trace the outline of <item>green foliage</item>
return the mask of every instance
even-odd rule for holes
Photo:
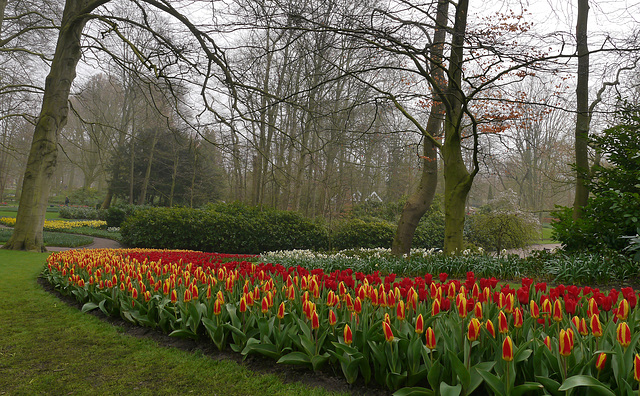
[[[396,226],[392,223],[382,220],[364,221],[360,219],[351,219],[338,223],[331,235],[332,248],[339,249],[345,249],[357,247],[366,248],[390,247],[395,233]]]
[[[572,208],[560,208],[553,214],[558,220],[552,224],[554,231],[554,237],[562,243],[565,249],[574,251],[583,250],[599,251],[605,249],[623,250],[629,244],[623,237],[635,234],[640,225],[640,140],[638,136],[640,129],[640,117],[637,109],[621,113],[620,118],[621,124],[605,131],[603,135],[594,139],[594,144],[601,150],[610,165],[596,167],[590,186],[592,193],[580,219],[574,221]]]
[[[59,213],[59,218],[70,219],[99,220],[105,220],[105,216],[106,214],[104,210],[97,209],[89,207],[67,207],[65,206],[60,208]]]
[[[120,227],[121,225],[127,217],[132,215],[136,210],[149,208],[147,206],[143,206],[128,204],[120,204],[112,206],[106,210],[106,214],[104,215],[104,219],[107,223],[107,227]]]
[[[87,205],[94,208],[96,204],[102,202],[104,194],[93,188],[81,188],[73,191],[69,196],[70,201],[70,205]]]
[[[478,213],[471,215],[466,219],[465,230],[467,238],[470,242],[485,249],[499,251],[503,249],[521,248],[527,246],[540,237],[539,224],[532,216],[518,209],[515,195],[512,191],[506,193],[491,201],[480,209]]]
[[[204,209],[172,208],[149,208],[137,211],[121,225],[122,242],[128,246],[162,248],[189,249],[195,250],[254,254],[269,250],[304,249],[323,249],[327,243],[327,234],[325,228],[295,212],[280,211],[273,209],[263,209],[235,203],[211,205]]]

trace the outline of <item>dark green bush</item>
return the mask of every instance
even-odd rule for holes
[[[332,248],[340,250],[354,248],[377,248],[377,247],[390,248],[395,233],[396,226],[392,223],[383,220],[371,221],[366,222],[360,219],[351,219],[340,222],[334,229],[331,236]]]
[[[242,253],[255,254],[271,250],[310,249],[322,249],[326,247],[327,237],[325,228],[295,212],[291,212],[256,208],[240,204],[218,204],[202,209],[174,208],[150,208],[137,211],[124,222],[121,227],[122,240],[125,245],[139,247],[186,249],[230,253]]]
[[[148,206],[144,206],[129,204],[119,204],[112,206],[106,210],[104,217],[108,227],[120,227],[121,225],[128,216],[130,216],[137,210],[148,208]]]

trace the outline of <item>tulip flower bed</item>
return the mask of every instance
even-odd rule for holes
[[[632,288],[603,292],[596,288],[558,285],[555,289],[524,277],[516,290],[494,279],[477,278],[472,272],[463,280],[450,279],[446,273],[406,277],[376,272],[368,274],[346,270],[326,271],[255,262],[257,257],[180,251],[124,250],[74,250],[50,255],[43,275],[62,293],[75,296],[83,305],[83,311],[99,309],[108,315],[116,315],[137,324],[161,329],[173,336],[194,338],[207,337],[220,349],[229,348],[244,355],[259,354],[275,359],[278,363],[302,365],[314,370],[332,367],[352,383],[361,378],[365,383],[375,381],[400,395],[521,394],[563,394],[567,391],[587,387],[600,394],[627,395],[637,389],[640,376],[638,296]]]
[[[84,227],[95,228],[106,228],[106,221],[96,220],[73,221],[55,220],[45,220],[44,226],[44,230],[49,231],[58,231],[71,229],[76,228]],[[0,217],[0,223],[11,227],[15,226],[16,221],[16,217]]]

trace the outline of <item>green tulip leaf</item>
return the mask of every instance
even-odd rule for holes
[[[440,385],[440,394],[443,396],[459,396],[462,390],[462,385],[458,384],[454,386],[449,385],[443,382]]]
[[[430,396],[435,395],[434,391],[430,389],[421,387],[405,387],[393,393],[393,396]]]
[[[598,394],[610,396],[615,396],[615,393],[610,390],[609,388],[593,377],[585,375],[578,375],[567,378],[563,383],[558,389],[560,391],[566,391],[574,388],[581,387],[587,387]]]

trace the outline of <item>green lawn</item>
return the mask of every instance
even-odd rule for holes
[[[10,207],[4,207],[0,208],[0,218],[3,217],[11,217],[15,218],[17,214],[17,207],[12,207],[8,206]],[[51,210],[48,209],[45,215],[46,219],[59,219],[59,213],[57,208],[54,209],[56,210],[51,209]]]
[[[157,395],[191,394],[198,395],[256,395],[261,394],[284,395],[321,395],[328,394],[325,390],[306,386],[299,383],[283,383],[278,376],[255,373],[233,362],[213,359],[199,354],[162,346],[149,339],[131,337],[120,329],[67,305],[41,288],[36,281],[48,253],[41,254],[0,250],[0,394],[18,395],[52,394],[109,395],[120,394]]]
[[[43,236],[45,246],[68,247],[78,247],[91,244],[94,240],[92,237],[83,235],[75,235],[59,232],[52,232],[44,231]],[[14,230],[9,228],[7,229],[0,229],[0,244],[6,243],[10,238]]]

